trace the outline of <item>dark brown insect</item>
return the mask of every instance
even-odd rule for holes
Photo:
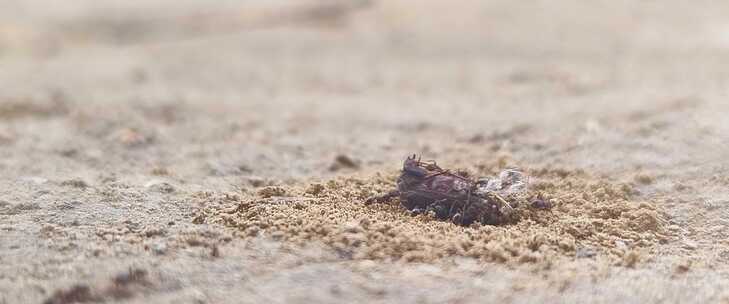
[[[460,225],[469,225],[476,222],[484,224],[496,225],[506,222],[513,209],[509,203],[496,191],[517,185],[516,182],[510,182],[498,180],[498,186],[493,186],[493,180],[483,179],[476,181],[441,168],[434,162],[423,162],[414,155],[405,159],[401,175],[397,181],[397,189],[385,195],[368,199],[367,203],[385,202],[395,197],[399,197],[401,205],[414,214],[429,213],[442,220],[449,220]],[[522,174],[513,170],[508,173]],[[510,175],[501,173],[507,177]],[[517,181],[516,177],[511,180]]]

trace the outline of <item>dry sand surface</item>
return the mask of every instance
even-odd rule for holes
[[[729,122],[729,6],[718,1],[290,1],[61,1],[21,0],[0,3],[0,304],[101,302],[162,303],[729,303],[729,174]],[[518,167],[532,177],[527,196],[552,202],[552,210],[537,210],[522,201],[513,222],[499,226],[459,226],[424,215],[411,216],[395,201],[365,206],[364,199],[392,190],[405,156],[415,153],[476,176],[489,176],[506,167]]]

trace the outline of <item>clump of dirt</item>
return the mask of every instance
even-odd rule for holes
[[[343,169],[358,169],[360,166],[360,162],[346,155],[339,155],[335,158],[334,162],[329,168],[330,171],[337,171]]]
[[[84,189],[90,186],[84,180],[76,178],[78,179],[72,179],[66,180],[61,182],[61,186],[64,186],[77,188]]]
[[[236,197],[231,208],[225,210],[225,204],[211,205],[201,210],[209,222],[218,222],[239,229],[243,238],[263,236],[303,245],[313,242],[326,243],[343,258],[395,260],[411,262],[425,262],[453,256],[473,257],[484,261],[512,264],[548,262],[557,257],[593,257],[597,255],[612,259],[617,264],[633,266],[637,260],[636,251],[647,251],[655,245],[670,238],[665,226],[666,216],[651,203],[632,200],[633,192],[631,185],[610,183],[584,172],[553,169],[541,169],[528,172],[534,179],[526,197],[514,204],[515,222],[498,226],[476,224],[464,226],[437,220],[429,214],[412,215],[400,206],[397,199],[388,204],[364,204],[366,198],[389,191],[398,175],[379,174],[364,178],[344,177],[331,180],[324,184],[292,186],[285,189],[286,196],[261,195],[249,197]],[[547,203],[553,208],[548,210],[533,207]]]
[[[53,102],[43,103],[30,100],[0,101],[0,119],[9,120],[31,117],[45,118],[64,114],[69,111],[66,103],[55,97]]]
[[[43,304],[60,304],[79,303],[98,302],[102,300],[97,296],[93,294],[91,288],[86,285],[75,285],[67,290],[61,290],[57,291],[48,299]]]
[[[264,198],[286,196],[287,192],[287,190],[281,187],[273,186],[268,186],[270,187],[265,187],[261,189],[257,192],[259,197]]]
[[[107,300],[120,300],[132,298],[137,293],[141,292],[141,290],[150,286],[147,275],[147,271],[142,269],[129,269],[129,271],[115,276],[107,286],[91,286],[84,284],[77,284],[66,290],[59,290],[53,293],[44,303],[47,304],[64,304],[77,303],[104,302]]]

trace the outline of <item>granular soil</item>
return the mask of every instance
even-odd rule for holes
[[[210,222],[218,222],[238,229],[240,237],[247,238],[263,236],[302,246],[315,242],[323,242],[343,258],[428,262],[455,256],[473,257],[485,262],[512,264],[532,263],[547,264],[559,258],[599,254],[618,263],[626,263],[633,266],[639,255],[649,256],[655,245],[669,241],[671,234],[666,228],[666,215],[651,202],[633,200],[634,186],[626,183],[612,183],[584,172],[549,169],[535,169],[529,171],[534,177],[528,195],[521,201],[515,202],[515,221],[498,226],[474,224],[468,227],[461,227],[449,222],[440,221],[427,214],[413,216],[399,205],[397,200],[390,203],[365,205],[364,201],[370,196],[390,190],[397,175],[389,173],[370,176],[336,178],[323,183],[264,188],[254,195],[241,195],[235,207],[203,209]],[[531,202],[537,198],[549,201],[553,207],[549,210],[531,207]]]

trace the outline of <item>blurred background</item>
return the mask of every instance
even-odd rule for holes
[[[715,2],[599,1],[454,1],[307,0],[303,1],[81,1],[66,3],[30,0],[3,2],[0,11],[0,135],[16,146],[9,152],[28,158],[22,147],[52,151],[80,149],[94,162],[69,162],[64,156],[51,164],[58,171],[96,170],[88,164],[119,161],[124,168],[137,170],[151,166],[173,166],[179,174],[192,178],[219,167],[245,167],[262,175],[290,178],[326,175],[334,154],[348,153],[374,166],[394,162],[413,152],[442,157],[457,144],[470,141],[483,147],[465,148],[482,154],[491,151],[534,148],[515,157],[619,170],[628,165],[657,166],[674,164],[687,151],[666,157],[666,146],[680,142],[691,148],[704,129],[723,133],[728,128],[720,121],[729,75],[729,22],[725,21],[729,6]],[[110,148],[109,142],[155,143],[142,151]],[[35,169],[33,159],[7,166],[21,172]],[[610,144],[641,148],[640,153],[607,151]],[[643,137],[664,130],[663,137],[646,141]],[[203,169],[185,160],[202,157]],[[701,140],[718,144],[723,139],[712,137]]]
[[[729,6],[715,2],[599,1],[454,1],[307,0],[303,1],[100,1],[82,0],[66,3],[30,0],[2,2],[0,12],[0,99],[3,136],[21,146],[28,125],[8,125],[8,121],[21,117],[66,117],[60,132],[57,120],[36,122],[45,142],[25,142],[57,150],[59,145],[76,145],[113,159],[118,152],[104,147],[108,138],[154,139],[159,144],[148,149],[137,165],[141,167],[157,164],[173,165],[179,153],[217,153],[221,161],[250,163],[278,176],[306,176],[321,173],[331,159],[329,154],[352,153],[366,161],[388,163],[412,152],[443,154],[443,148],[431,143],[443,139],[453,143],[519,131],[533,135],[531,145],[583,146],[590,138],[579,138],[582,130],[614,131],[618,128],[649,129],[669,125],[666,121],[681,119],[700,129],[711,122],[722,102],[729,77],[729,22],[725,21]],[[583,152],[577,147],[570,162],[589,165],[604,162],[591,158],[598,146]],[[661,151],[634,161],[656,165],[665,164]],[[617,137],[625,143],[634,137],[609,131],[602,139]],[[704,112],[663,116],[699,105]],[[207,151],[190,151],[190,144],[210,144]],[[58,170],[73,168],[61,161]],[[644,112],[664,113],[659,119]],[[74,142],[67,143],[68,131],[74,135]],[[256,151],[244,152],[257,142]],[[192,168],[179,169],[194,176]],[[721,123],[711,127],[726,130]]]

